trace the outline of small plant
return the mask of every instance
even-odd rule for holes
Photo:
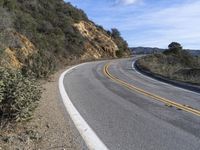
[[[3,5],[7,7],[10,11],[15,9],[16,5],[16,0],[4,0],[4,1]],[[2,3],[2,2],[1,1],[1,3]]]
[[[116,52],[116,56],[119,58],[123,57],[123,51],[119,50],[117,51]]]
[[[0,68],[0,118],[1,118],[0,122],[7,121],[11,122],[12,121],[21,121],[29,119],[32,115],[34,109],[35,109],[40,98],[41,92],[37,84],[34,79],[26,78],[19,71],[15,71],[3,68]]]
[[[55,70],[56,66],[56,62],[55,57],[54,57],[49,54],[42,51],[41,50],[38,54],[34,54],[34,55],[25,60],[25,64],[26,64],[22,69],[22,73],[25,77],[32,76],[36,78],[46,78]]]

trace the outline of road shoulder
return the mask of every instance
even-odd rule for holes
[[[70,118],[68,114],[64,108],[63,103],[60,98],[58,86],[58,80],[61,73],[67,69],[60,70],[49,78],[48,81],[41,81],[43,91],[41,101],[40,99],[39,105],[34,114],[33,119],[26,123],[21,123],[16,126],[18,127],[10,128],[2,133],[1,134],[5,136],[0,136],[0,149],[7,149],[11,150],[18,149],[40,149],[44,150],[46,149],[51,150],[49,149],[58,150],[72,150],[87,149],[82,139]]]

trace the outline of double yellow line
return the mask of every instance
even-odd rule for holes
[[[103,71],[104,75],[111,79],[112,80],[116,83],[132,91],[135,91],[141,94],[146,96],[163,103],[169,106],[172,106],[185,111],[191,113],[195,115],[200,116],[200,111],[191,107],[190,106],[181,104],[165,98],[159,96],[148,92],[135,86],[128,83],[124,81],[123,81],[116,77],[112,75],[109,71],[109,69],[110,63],[109,63],[105,65]]]

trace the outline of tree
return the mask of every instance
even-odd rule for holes
[[[181,44],[176,42],[173,42],[168,45],[169,50],[182,50],[182,48]]]
[[[117,38],[119,38],[121,35],[119,31],[117,30],[119,29],[114,28],[112,30],[111,28],[112,37]]]
[[[110,34],[113,40],[117,46],[119,50],[117,51],[119,52],[116,52],[117,57],[121,57],[126,55],[130,53],[129,52],[128,43],[122,38],[120,33],[118,29],[115,28],[111,29],[111,31],[107,31],[107,33],[109,36]]]
[[[184,50],[183,49],[183,48],[180,43],[174,42],[173,42],[168,45],[168,49],[163,52],[166,55],[171,55],[175,59],[182,65],[189,67],[195,66],[196,63],[194,58],[188,51]]]
[[[109,31],[106,31],[109,36],[111,36],[112,32],[111,34],[111,31],[107,30]]]
[[[178,55],[176,54],[180,54],[180,53],[183,49],[180,43],[176,42],[173,42],[168,45],[168,49],[163,52],[165,55],[173,54]]]

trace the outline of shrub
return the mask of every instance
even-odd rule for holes
[[[1,31],[0,32],[1,32],[7,28],[11,28],[13,26],[13,22],[11,13],[6,10],[7,9],[0,6],[0,30],[3,30]]]
[[[29,119],[32,115],[33,110],[37,107],[37,102],[40,98],[41,93],[39,88],[35,80],[28,78],[23,77],[23,76],[20,72],[7,69],[3,68],[0,68],[0,118],[2,119],[0,122],[2,123],[6,121],[21,121]]]
[[[39,51],[39,53],[32,56],[25,60],[25,64],[26,64],[22,69],[22,74],[27,77],[32,75],[33,77],[40,78],[45,78],[47,77],[55,70],[56,66],[56,61],[55,57],[52,56],[46,52],[46,53],[42,51]]]
[[[182,50],[182,48],[181,44],[176,42],[173,42],[168,45],[169,50],[174,50],[175,49]]]
[[[122,38],[120,32],[117,30],[119,29],[113,28],[110,33],[107,31],[108,35],[111,34],[111,36],[113,40],[116,44],[119,50],[119,52],[116,52],[116,54],[118,57],[122,57],[124,55],[129,54],[127,55],[131,54],[128,52],[130,52],[128,47],[128,43]]]
[[[3,92],[5,91],[5,87],[2,80],[1,82],[0,80],[0,104],[3,100],[4,93]]]
[[[116,52],[116,56],[119,58],[123,57],[123,51],[119,50],[117,51]]]
[[[15,9],[16,5],[16,0],[4,0],[4,4],[3,2],[4,7],[6,7],[11,11]]]
[[[176,55],[180,54],[182,50],[182,48],[181,44],[180,44],[176,42],[173,42],[168,45],[168,49],[162,53],[166,54],[165,55],[175,54]]]

